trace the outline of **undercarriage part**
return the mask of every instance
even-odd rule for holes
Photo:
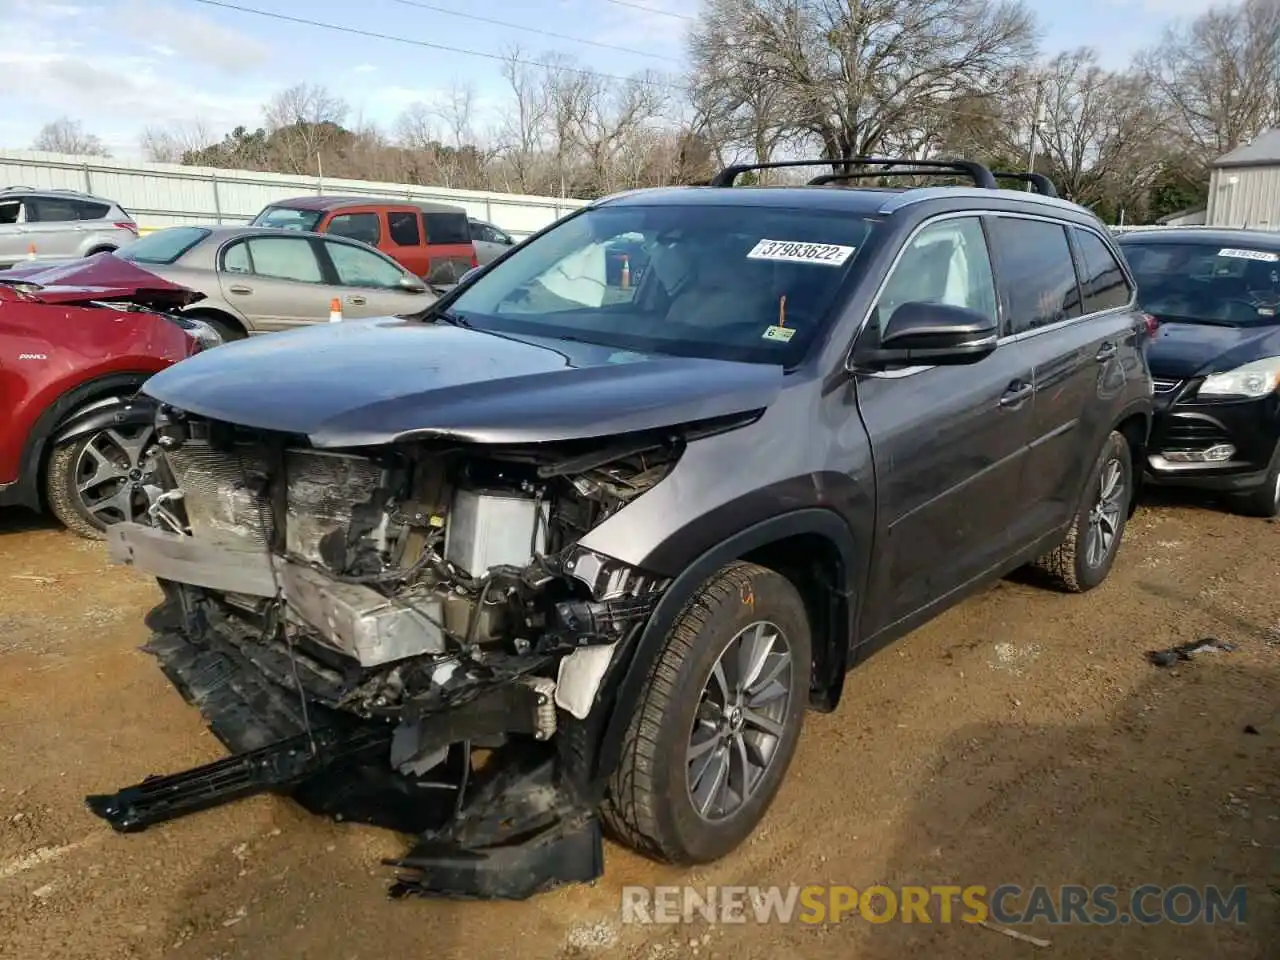
[[[112,561],[164,579],[223,592],[262,597],[272,597],[277,590],[272,558],[262,548],[217,545],[201,538],[190,537],[135,523],[127,522],[109,526],[106,531],[109,556]]]
[[[446,650],[443,620],[443,606],[439,597],[433,595],[413,596],[402,595],[393,600],[367,586],[339,581],[316,570],[298,564],[284,563],[280,575],[281,592],[291,612],[315,629],[338,650],[367,667],[427,654],[442,654]]]
[[[153,825],[260,793],[292,787],[332,765],[348,763],[386,751],[391,732],[383,726],[370,726],[346,733],[325,729],[291,738],[247,753],[226,758],[178,774],[147,778],[112,795],[91,795],[85,799],[91,811],[108,822],[116,832],[137,832]]]
[[[526,749],[505,748],[494,755],[483,771],[495,771],[471,789],[459,814],[444,830],[425,833],[404,857],[383,862],[402,871],[389,891],[392,898],[423,896],[520,900],[565,884],[591,882],[603,874],[602,828],[592,809],[560,773],[555,755],[544,756]]]

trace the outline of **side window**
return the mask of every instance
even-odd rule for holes
[[[1074,234],[1081,257],[1080,276],[1084,299],[1084,310],[1086,314],[1125,306],[1130,300],[1132,291],[1120,265],[1112,253],[1098,236],[1087,230],[1075,229]]]
[[[380,227],[378,213],[353,213],[334,216],[327,227],[326,232],[376,246],[380,239]]]
[[[978,217],[968,217],[944,220],[927,226],[914,237],[899,259],[880,296],[873,316],[881,330],[897,308],[908,302],[936,303],[969,308],[993,319],[997,318],[996,292],[984,233]]]
[[[419,216],[412,212],[393,212],[387,213],[390,238],[394,244],[401,246],[420,246]]]
[[[19,222],[23,200],[19,198],[8,199],[0,200],[0,226],[15,224]]]
[[[253,266],[249,253],[248,242],[240,241],[227,248],[223,254],[223,271],[228,273],[248,275],[253,273]]]
[[[311,242],[307,238],[257,237],[246,241],[254,275],[261,277],[312,283],[323,283],[323,277],[320,265]]]
[[[342,243],[325,243],[326,250],[330,257],[340,285],[389,289],[397,287],[404,274],[400,268],[368,250]]]
[[[990,222],[993,251],[1000,275],[1001,295],[1005,307],[1007,334],[1017,334],[1079,316],[1082,312],[1077,278],[1065,226],[1051,222],[1013,217],[993,217]]]
[[[37,222],[63,222],[79,220],[79,215],[74,202],[69,200],[46,198],[33,198],[27,201],[27,220]]]
[[[111,208],[106,204],[89,201],[75,201],[74,206],[80,220],[98,220],[106,217]]]

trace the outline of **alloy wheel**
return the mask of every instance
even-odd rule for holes
[[[148,485],[156,466],[157,449],[154,440],[154,429],[150,426],[122,426],[103,430],[91,436],[81,449],[73,468],[73,482],[75,495],[84,512],[105,526],[120,522],[135,521],[145,518],[151,499]]]
[[[782,742],[790,706],[793,664],[791,649],[784,632],[774,622],[758,621],[738,632],[722,651],[701,694],[687,749],[687,787],[694,808],[702,819],[715,822],[733,816],[756,794]]]
[[[1099,482],[1099,494],[1089,513],[1085,557],[1090,566],[1096,568],[1102,565],[1115,547],[1121,524],[1125,490],[1123,468],[1118,458],[1110,458],[1103,467]]]

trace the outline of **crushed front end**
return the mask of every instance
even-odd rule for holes
[[[576,546],[583,534],[660,480],[680,455],[682,440],[673,432],[611,440],[510,447],[422,442],[346,451],[316,450],[303,438],[234,426],[161,407],[157,426],[170,488],[151,507],[151,524],[120,524],[109,529],[111,557],[159,579],[166,599],[148,617],[153,636],[146,647],[186,699],[197,707],[233,756],[212,765],[88,799],[91,808],[120,831],[132,830],[267,789],[288,793],[312,811],[419,835],[392,892],[519,898],[561,883],[592,880],[602,871],[601,837],[585,733],[607,672],[641,629],[667,582]]]

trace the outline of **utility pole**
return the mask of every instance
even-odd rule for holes
[[[1035,167],[1040,127],[1044,123],[1045,105],[1043,98],[1043,78],[1038,74],[1035,83],[1035,96],[1028,153],[1028,160],[1027,173],[1032,175],[1035,171]],[[1025,190],[1030,191],[1034,190],[1034,185],[1028,181]]]

